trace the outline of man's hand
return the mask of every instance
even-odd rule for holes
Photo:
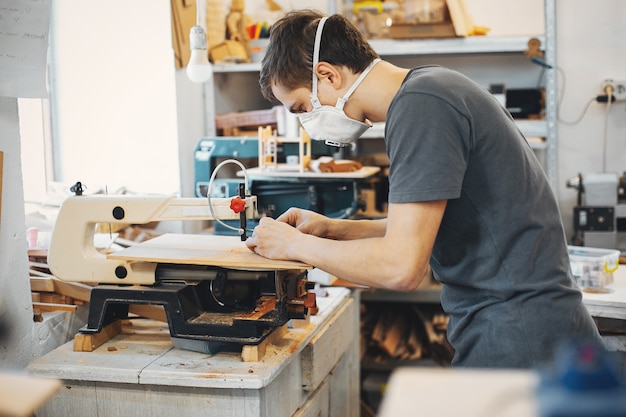
[[[318,213],[312,211],[295,208],[290,208],[277,218],[277,221],[284,222],[294,227],[298,230],[303,233],[312,235],[324,238],[328,237],[328,224],[330,219]]]
[[[275,220],[269,217],[260,218],[259,224],[255,228],[253,233],[245,242],[247,247],[254,252],[264,257],[277,260],[295,260],[288,255],[289,245],[302,233],[289,224],[282,221]]]

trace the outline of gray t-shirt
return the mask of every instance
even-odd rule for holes
[[[567,245],[557,202],[541,165],[509,114],[491,94],[463,75],[443,67],[427,66],[411,70],[390,106],[386,122],[385,139],[390,162],[389,181],[389,203],[449,200],[431,255],[431,266],[436,278],[444,284],[441,297],[444,310],[450,315],[448,338],[456,353],[452,365],[472,367],[533,367],[552,360],[555,349],[564,341],[586,338],[602,343],[597,330],[581,299],[581,293],[571,278]]]

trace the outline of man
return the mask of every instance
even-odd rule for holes
[[[487,91],[459,73],[435,65],[406,70],[380,60],[355,27],[341,15],[325,16],[313,11],[293,11],[272,26],[268,51],[262,63],[260,85],[265,98],[279,101],[298,116],[311,137],[336,144],[351,142],[364,132],[366,122],[386,121],[385,142],[390,162],[387,218],[383,220],[334,220],[309,211],[292,208],[276,219],[263,218],[246,244],[253,251],[268,258],[298,260],[358,284],[410,292],[418,286],[430,262],[435,278],[443,284],[441,299],[444,310],[450,315],[448,338],[455,351],[452,365],[471,367],[534,367],[552,359],[556,347],[567,340],[584,338],[602,343],[597,330],[581,300],[581,293],[572,280],[564,232],[557,203],[540,163],[508,113]]]

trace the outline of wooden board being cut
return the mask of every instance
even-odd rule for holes
[[[128,261],[140,261],[164,263],[217,266],[227,268],[247,270],[277,270],[300,269],[313,269],[310,265],[294,261],[270,260],[254,253],[248,249],[238,236],[207,235],[199,234],[175,234],[171,233],[162,235],[139,244],[107,255],[107,258]]]

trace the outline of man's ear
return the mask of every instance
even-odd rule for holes
[[[326,62],[319,62],[316,68],[316,73],[321,83],[322,82],[328,82],[332,87],[336,89],[340,89],[342,85],[343,80],[341,71],[335,66]]]

